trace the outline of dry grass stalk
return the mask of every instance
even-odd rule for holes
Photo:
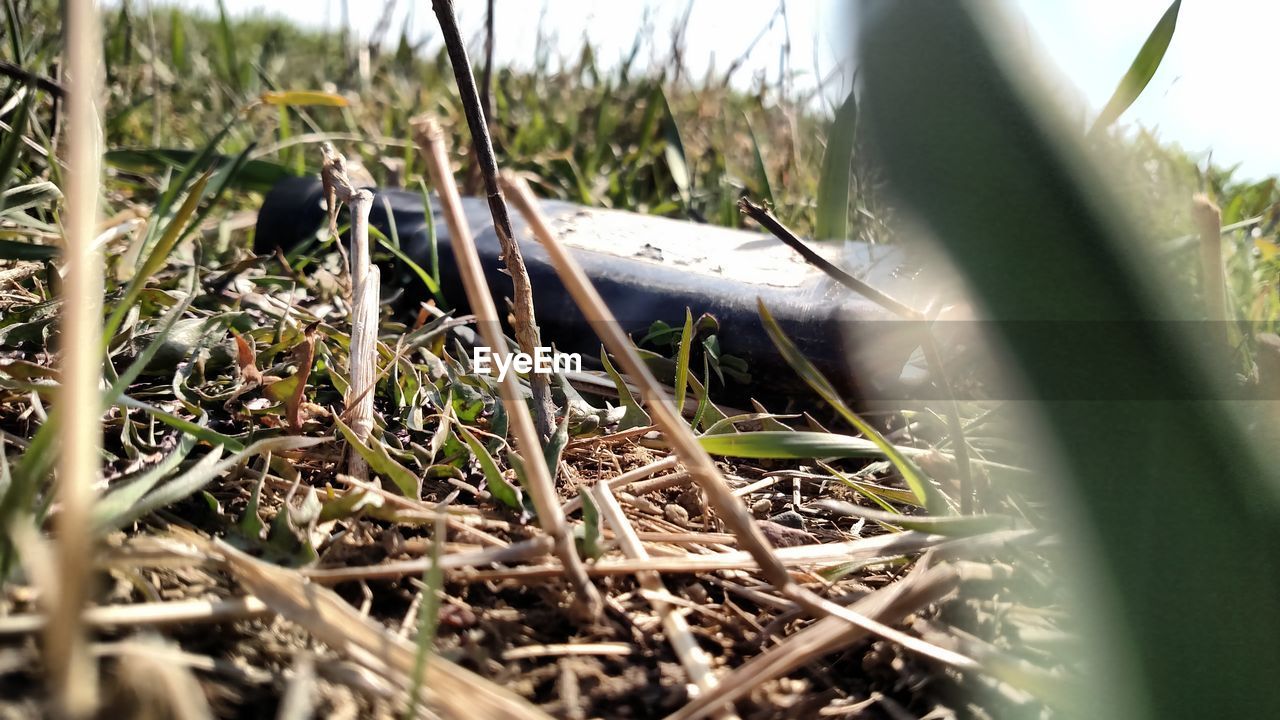
[[[816,616],[831,615],[897,643],[915,652],[958,667],[970,668],[975,665],[969,658],[934,646],[824,599],[792,581],[785,567],[745,507],[734,495],[709,456],[678,412],[580,266],[550,230],[527,183],[512,174],[503,174],[504,186],[546,250],[561,280],[609,351],[616,356],[626,371],[640,387],[651,416],[720,517],[758,564],[763,575],[778,591]]]
[[[553,541],[556,553],[583,609],[592,617],[599,616],[602,606],[599,594],[588,578],[569,531],[565,516],[560,507],[553,477],[544,463],[541,443],[515,374],[510,372],[499,384],[502,401],[510,416],[510,427],[525,461],[524,466],[540,525]],[[478,329],[500,365],[508,354],[498,314],[487,286],[474,242],[461,207],[461,201],[448,162],[442,134],[437,124],[428,117],[415,121],[415,135],[438,194],[449,229],[452,247],[471,309],[475,315]]]
[[[67,105],[68,139],[64,258],[67,270],[63,288],[61,339],[62,382],[58,401],[60,418],[58,476],[59,509],[56,517],[58,594],[50,599],[50,620],[45,632],[45,652],[57,711],[68,717],[87,717],[97,705],[97,671],[86,646],[85,630],[81,616],[90,594],[93,540],[90,533],[93,487],[98,480],[101,439],[100,387],[102,358],[94,349],[100,345],[103,279],[102,260],[93,247],[99,197],[101,131],[97,110],[102,47],[98,11],[93,0],[69,0],[66,6],[65,70],[69,81]]]
[[[274,566],[251,557],[219,541],[205,547],[209,554],[220,558],[225,570],[245,588],[279,615],[305,629],[321,643],[362,663],[385,667],[402,688],[408,687],[415,668],[416,650],[414,645],[360,613],[332,591],[309,581],[296,571]],[[434,711],[448,718],[520,718],[545,720],[548,716],[515,694],[439,656],[431,656],[421,686],[425,702]]]
[[[1228,343],[1227,324],[1229,320],[1223,261],[1221,233],[1221,211],[1206,194],[1196,194],[1192,202],[1192,215],[1200,237],[1201,270],[1202,288],[1212,335],[1221,347]]]
[[[82,620],[88,627],[99,628],[141,626],[153,627],[163,625],[208,622],[212,623],[256,617],[267,612],[267,607],[254,597],[240,597],[223,600],[192,600],[100,606],[89,608],[82,614]],[[36,614],[9,615],[0,619],[0,636],[22,635],[37,631],[47,626],[48,617]]]
[[[377,335],[380,298],[379,271],[370,261],[368,220],[374,196],[367,190],[355,188],[345,170],[345,161],[329,143],[321,146],[324,157],[322,177],[326,193],[331,230],[336,223],[337,201],[349,204],[351,218],[349,260],[349,271],[351,283],[351,329],[349,353],[349,384],[344,401],[344,416],[358,439],[366,443],[373,431],[374,397],[373,389],[377,378]],[[362,456],[352,448],[348,457],[348,474],[362,480],[368,480],[368,467]]]
[[[473,142],[474,155],[482,177],[495,231],[502,249],[502,258],[513,281],[513,329],[521,351],[532,356],[541,344],[533,306],[531,286],[518,243],[514,239],[508,211],[497,177],[498,170],[484,109],[476,85],[466,47],[458,28],[452,0],[433,0],[432,7],[440,25]],[[533,398],[536,426],[541,437],[548,438],[554,431],[554,405],[552,401],[549,376],[530,372],[529,381]]]
[[[776,558],[790,578],[790,569],[816,568],[861,560],[912,555],[952,540],[946,536],[909,531],[844,542],[794,546],[775,550]],[[538,546],[532,541],[523,541],[507,547],[446,555],[441,559],[445,570],[460,571],[450,576],[450,582],[476,582],[506,580],[540,580],[555,579],[563,574],[563,567],[557,564],[517,567],[492,570],[467,570],[495,564],[527,561],[545,553],[545,546]],[[653,557],[643,560],[599,560],[587,566],[586,571],[592,576],[624,575],[647,572],[694,574],[728,570],[759,571],[759,565],[750,553],[743,550]],[[408,576],[419,576],[430,567],[430,559],[384,562],[378,565],[307,569],[302,572],[317,582],[334,583],[367,579],[389,579]],[[804,577],[812,579],[806,571]]]
[[[612,490],[618,490],[631,484],[651,477],[661,472],[676,468],[679,462],[677,457],[671,456],[623,473],[607,481],[608,487]],[[580,496],[575,496],[562,505],[563,511],[567,514],[580,509],[582,505],[582,500]]]
[[[694,638],[683,613],[678,611],[666,602],[650,598],[651,605],[662,621],[665,634],[681,664],[700,694],[710,692],[717,682],[708,657]],[[631,524],[607,484],[603,483],[593,488],[592,493],[603,516],[616,535],[620,548],[627,557],[636,560],[647,560],[649,556]],[[655,572],[646,571],[637,574],[637,580],[646,591],[665,595],[667,591],[661,577]],[[729,707],[720,716],[727,719],[737,717]]]

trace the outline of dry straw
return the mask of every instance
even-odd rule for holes
[[[524,459],[524,467],[540,525],[552,539],[556,552],[573,587],[578,603],[592,618],[599,615],[602,605],[598,592],[592,584],[577,553],[558,499],[553,478],[545,462],[539,436],[515,374],[510,372],[498,383],[503,403],[510,416],[510,427]],[[479,257],[461,206],[461,200],[449,164],[440,128],[432,119],[422,118],[414,121],[415,137],[439,196],[450,232],[450,240],[469,303],[482,337],[500,363],[505,362],[508,352],[499,317],[481,268]],[[521,266],[513,269],[513,275],[524,271]],[[508,264],[518,259],[508,256]]]
[[[94,245],[100,179],[101,135],[97,112],[102,51],[97,7],[92,0],[69,0],[66,6],[66,70],[69,89],[67,174],[64,255],[66,265],[60,334],[62,382],[58,400],[60,452],[58,464],[57,561],[57,594],[51,599],[50,620],[45,630],[45,647],[56,707],[66,717],[86,717],[92,713],[97,701],[96,671],[87,649],[81,613],[90,596],[92,550],[91,515],[101,444],[100,405],[101,357],[93,350],[100,344],[103,275],[101,258]]]

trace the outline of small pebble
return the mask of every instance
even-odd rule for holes
[[[785,526],[797,529],[804,529],[806,525],[804,518],[798,513],[793,510],[789,510],[778,514],[769,519],[776,523]]]
[[[772,512],[772,501],[768,498],[761,498],[752,504],[751,511],[754,516],[759,519],[766,519]]]
[[[690,583],[683,588],[685,597],[692,601],[700,604],[705,603],[708,599],[708,595],[706,589],[699,583]]]
[[[681,527],[688,527],[689,521],[689,514],[687,510],[679,504],[671,503],[666,505],[663,511],[663,515],[668,521]]]

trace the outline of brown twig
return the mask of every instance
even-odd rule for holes
[[[502,257],[513,282],[513,308],[515,336],[522,352],[533,355],[541,344],[533,305],[531,287],[520,249],[514,238],[508,210],[497,180],[498,170],[484,110],[481,104],[465,45],[457,25],[452,0],[433,0],[433,8],[442,30],[445,44],[453,69],[473,143],[475,158],[481,170],[494,227],[502,248]],[[554,406],[551,395],[550,378],[543,374],[531,373],[529,379],[533,397],[536,425],[540,437],[548,438],[554,430]]]
[[[589,578],[577,553],[558,499],[553,478],[543,459],[542,446],[515,373],[508,373],[498,384],[504,406],[510,416],[510,426],[522,455],[539,523],[552,540],[556,551],[581,606],[594,618],[601,612],[602,604],[599,594]],[[450,171],[442,134],[438,125],[428,117],[414,121],[415,134],[440,199],[450,232],[451,244],[471,309],[475,315],[478,329],[495,356],[504,360],[508,353],[497,311],[487,285],[474,242],[464,216],[456,184]],[[531,373],[531,378],[541,377],[536,373]]]
[[[67,93],[65,88],[53,80],[8,61],[0,59],[0,75],[34,84],[38,88],[47,92],[59,99],[65,98]]]

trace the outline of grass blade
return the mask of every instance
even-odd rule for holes
[[[1151,32],[1111,97],[1090,129],[1090,134],[1111,126],[1140,95],[1149,83],[1160,65],[1173,37],[1180,9],[1181,0],[1175,0],[1167,9]]]
[[[855,94],[852,90],[837,111],[831,126],[824,155],[818,189],[818,204],[815,231],[815,240],[843,240],[849,236],[848,222],[851,187],[851,164],[854,153],[858,119],[858,106]]]
[[[686,308],[686,319],[682,330],[680,342],[677,354],[674,393],[674,403],[678,413],[683,414],[686,394],[688,388],[689,366],[694,330],[690,308]]]
[[[762,301],[758,301],[758,309],[768,334],[787,362],[810,387],[881,451],[903,477],[908,486],[931,515],[947,514],[951,511],[946,500],[919,468],[896,447],[846,405],[830,382],[804,356],[785,334]]]

